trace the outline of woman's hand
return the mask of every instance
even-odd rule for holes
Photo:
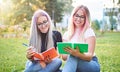
[[[40,64],[42,68],[45,68],[46,67],[46,63],[44,61],[40,61]]]
[[[33,47],[31,47],[27,49],[27,52],[26,57],[30,60],[32,60],[33,56],[35,53],[33,50]]]
[[[49,55],[48,56],[44,58],[45,63],[48,64],[51,62],[52,62],[52,60]]]
[[[72,55],[77,57],[80,52],[79,53],[79,48],[78,47],[75,49],[73,49],[69,47],[65,48],[64,50]]]
[[[68,55],[66,54],[62,54],[62,58],[65,62],[67,59]]]
[[[42,68],[45,68],[47,63],[48,65],[51,61],[52,63],[52,61],[49,56],[48,56],[43,59],[45,60],[40,60],[40,66],[41,64]]]

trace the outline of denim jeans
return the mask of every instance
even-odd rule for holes
[[[93,57],[91,61],[88,61],[82,60],[78,58],[71,55],[70,54],[69,58],[68,58],[66,63],[64,67],[63,68],[62,72],[100,72],[100,66],[98,62],[98,60],[96,56]]]
[[[60,71],[59,68],[61,67],[62,63],[62,62],[60,58],[55,58],[57,59],[54,59],[51,63],[47,64],[48,65],[44,68],[42,68],[39,62],[40,61],[27,61],[26,63],[26,67],[24,71],[25,72],[59,72]]]

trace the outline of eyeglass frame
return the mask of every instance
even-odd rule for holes
[[[44,20],[46,21],[42,21],[44,22],[42,23],[37,24],[38,27],[42,27],[43,25],[47,25],[48,24],[48,20]]]
[[[80,18],[80,20],[85,20],[87,18],[83,15],[81,15],[81,16],[77,14],[74,14],[75,19],[76,18]]]

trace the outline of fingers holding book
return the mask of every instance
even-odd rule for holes
[[[64,50],[69,53],[72,54],[73,50],[73,49],[68,46],[69,47],[65,47]]]
[[[65,50],[65,51],[74,56],[76,56],[79,52],[79,48],[77,46],[76,49],[70,48],[71,47],[67,47],[63,49]]]
[[[44,61],[48,64],[51,62],[52,62],[52,60],[49,55],[45,57]]]
[[[36,53],[31,49],[33,48],[28,48],[27,51],[26,57],[31,60],[33,57],[33,55]]]

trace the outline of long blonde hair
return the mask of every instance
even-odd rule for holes
[[[76,6],[73,10],[71,14],[70,21],[69,19],[68,32],[68,40],[70,40],[74,34],[75,30],[75,26],[73,22],[73,17],[76,13],[77,11],[81,9],[84,13],[85,17],[85,22],[81,30],[80,36],[80,40],[83,40],[84,39],[83,35],[87,28],[90,27],[90,15],[89,11],[87,7],[83,5],[79,5],[81,6]]]
[[[50,27],[47,33],[48,33],[47,36],[48,34],[47,38],[48,36],[48,41],[46,41],[47,43],[47,49],[51,48],[51,46],[52,48],[54,44],[53,43],[52,30],[52,22],[50,17],[47,12],[44,11],[40,9],[36,11],[33,15],[31,24],[30,33],[30,38],[29,45],[34,47],[37,53],[38,51],[40,54],[41,50],[41,43],[42,45],[41,41],[41,37],[40,30],[38,30],[38,28],[36,24],[37,22],[38,17],[41,16],[46,16],[48,20],[48,23],[50,23]]]

